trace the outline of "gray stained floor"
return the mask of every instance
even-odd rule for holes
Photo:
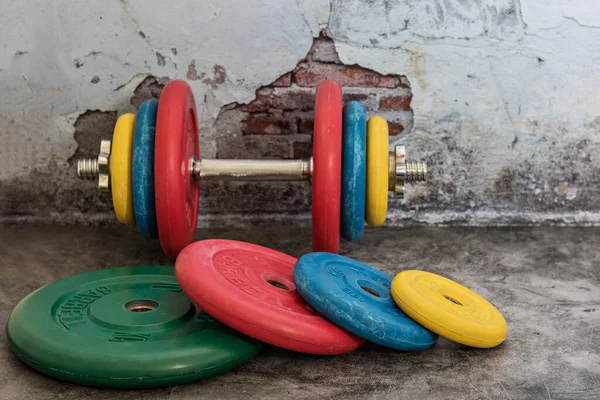
[[[126,391],[96,389],[59,382],[42,376],[26,366],[11,353],[4,335],[0,338],[0,399],[56,398],[65,399],[101,398],[106,399],[340,399],[600,399],[600,230],[583,228],[484,229],[427,228],[393,229],[368,230],[360,243],[342,245],[342,253],[393,274],[404,268],[422,269],[445,275],[472,288],[495,304],[503,313],[509,324],[509,337],[499,348],[487,350],[470,349],[441,338],[435,346],[423,352],[404,353],[369,344],[350,354],[339,356],[310,356],[267,346],[258,357],[227,374],[188,385],[161,389]],[[38,287],[72,274],[113,266],[154,264],[173,265],[161,253],[159,244],[141,238],[132,227],[0,227],[0,324],[3,332],[10,312],[19,300]],[[298,257],[310,250],[310,231],[283,227],[278,230],[242,231],[201,231],[199,238],[230,238],[262,244]]]

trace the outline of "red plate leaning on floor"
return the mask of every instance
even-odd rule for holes
[[[185,293],[200,307],[216,319],[245,334],[270,344],[295,351],[316,354],[341,354],[355,350],[363,344],[364,340],[342,329],[323,318],[306,303],[297,291],[293,282],[293,269],[297,259],[282,253],[260,246],[232,240],[204,240],[189,245],[181,252],[176,261],[175,271],[178,282]]]
[[[323,252],[338,253],[340,240],[341,186],[342,138],[342,90],[339,84],[334,81],[323,81],[317,88],[315,104],[313,160],[312,193],[312,232],[313,252]]]
[[[156,214],[160,241],[163,251],[168,257],[175,259],[181,250],[195,239],[197,224],[198,205],[199,197],[198,183],[193,183],[189,161],[192,156],[199,158],[199,149],[195,100],[190,87],[186,82],[179,80],[172,80],[164,87],[159,102],[156,127],[155,148],[155,192]]]

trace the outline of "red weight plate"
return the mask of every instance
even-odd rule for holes
[[[306,303],[297,291],[293,282],[293,269],[297,260],[291,256],[263,247],[247,243],[230,240],[205,240],[191,244],[184,249],[177,258],[175,268],[176,277],[183,291],[201,308],[216,319],[245,334],[270,344],[295,351],[316,354],[341,354],[355,350],[363,344],[364,340],[340,328],[323,318]]]
[[[156,214],[160,241],[163,251],[168,257],[175,259],[181,250],[187,245],[195,240],[196,233],[199,195],[198,183],[192,183],[192,179],[189,160],[192,156],[199,157],[199,149],[195,100],[190,87],[186,82],[179,80],[172,80],[164,87],[159,102],[156,127],[155,150],[155,192]]]
[[[312,193],[312,234],[313,252],[339,253],[340,231],[341,194],[342,130],[342,90],[339,84],[334,81],[323,81],[317,88],[315,106],[313,158]]]

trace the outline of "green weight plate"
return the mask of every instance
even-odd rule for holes
[[[227,327],[193,305],[177,284],[173,267],[151,266],[137,266],[101,270],[72,276],[40,288],[23,299],[12,312],[7,324],[7,336],[12,349],[22,361],[41,372],[58,379],[90,386],[128,388],[169,386],[188,382],[225,372],[252,358],[259,352],[261,344]]]

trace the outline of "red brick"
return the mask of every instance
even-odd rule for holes
[[[293,158],[296,159],[306,159],[311,157],[313,148],[312,143],[308,142],[295,142],[293,145]]]
[[[314,120],[313,118],[309,118],[307,119],[301,119],[299,125],[299,133],[304,134],[312,134],[314,129]]]
[[[333,40],[325,37],[320,37],[314,41],[313,46],[311,50],[311,60],[326,63],[331,63],[342,64],[337,53]]]
[[[389,122],[388,125],[389,135],[392,136],[396,136],[400,134],[404,131],[404,127],[401,123],[395,122]]]
[[[344,104],[351,101],[357,101],[362,102],[368,99],[369,96],[365,94],[355,93],[344,93],[343,96],[343,102]]]
[[[410,110],[410,105],[412,97],[411,95],[401,95],[397,96],[386,96],[381,98],[379,102],[379,110],[386,110],[405,111]]]
[[[277,87],[286,87],[291,85],[291,72],[288,72],[280,77],[274,82],[270,85],[272,86]]]
[[[284,110],[303,110],[305,111],[314,109],[314,100],[315,100],[313,91],[303,90],[296,88],[287,89],[278,91],[273,97],[271,104],[273,108]]]
[[[405,76],[401,76],[400,78],[400,82],[398,87],[403,88],[410,88],[410,83],[407,77]]]
[[[275,115],[268,113],[261,113],[259,114],[251,114],[243,121],[242,130],[243,134],[256,134],[260,135],[267,134],[290,134],[297,133],[297,120],[295,117],[287,116]]]
[[[259,159],[290,159],[290,146],[288,140],[281,136],[246,136],[244,139],[247,157]]]
[[[343,87],[368,87],[395,88],[399,83],[399,78],[395,76],[382,75],[374,71],[356,66],[349,66],[330,64],[316,64],[318,65],[305,66],[295,71],[295,81],[299,86],[306,87],[314,87],[324,80],[335,80]]]
[[[265,111],[269,109],[271,104],[271,98],[273,91],[271,88],[262,88],[257,91],[255,100],[254,100],[248,104],[239,106],[239,110],[248,112],[252,112]]]

